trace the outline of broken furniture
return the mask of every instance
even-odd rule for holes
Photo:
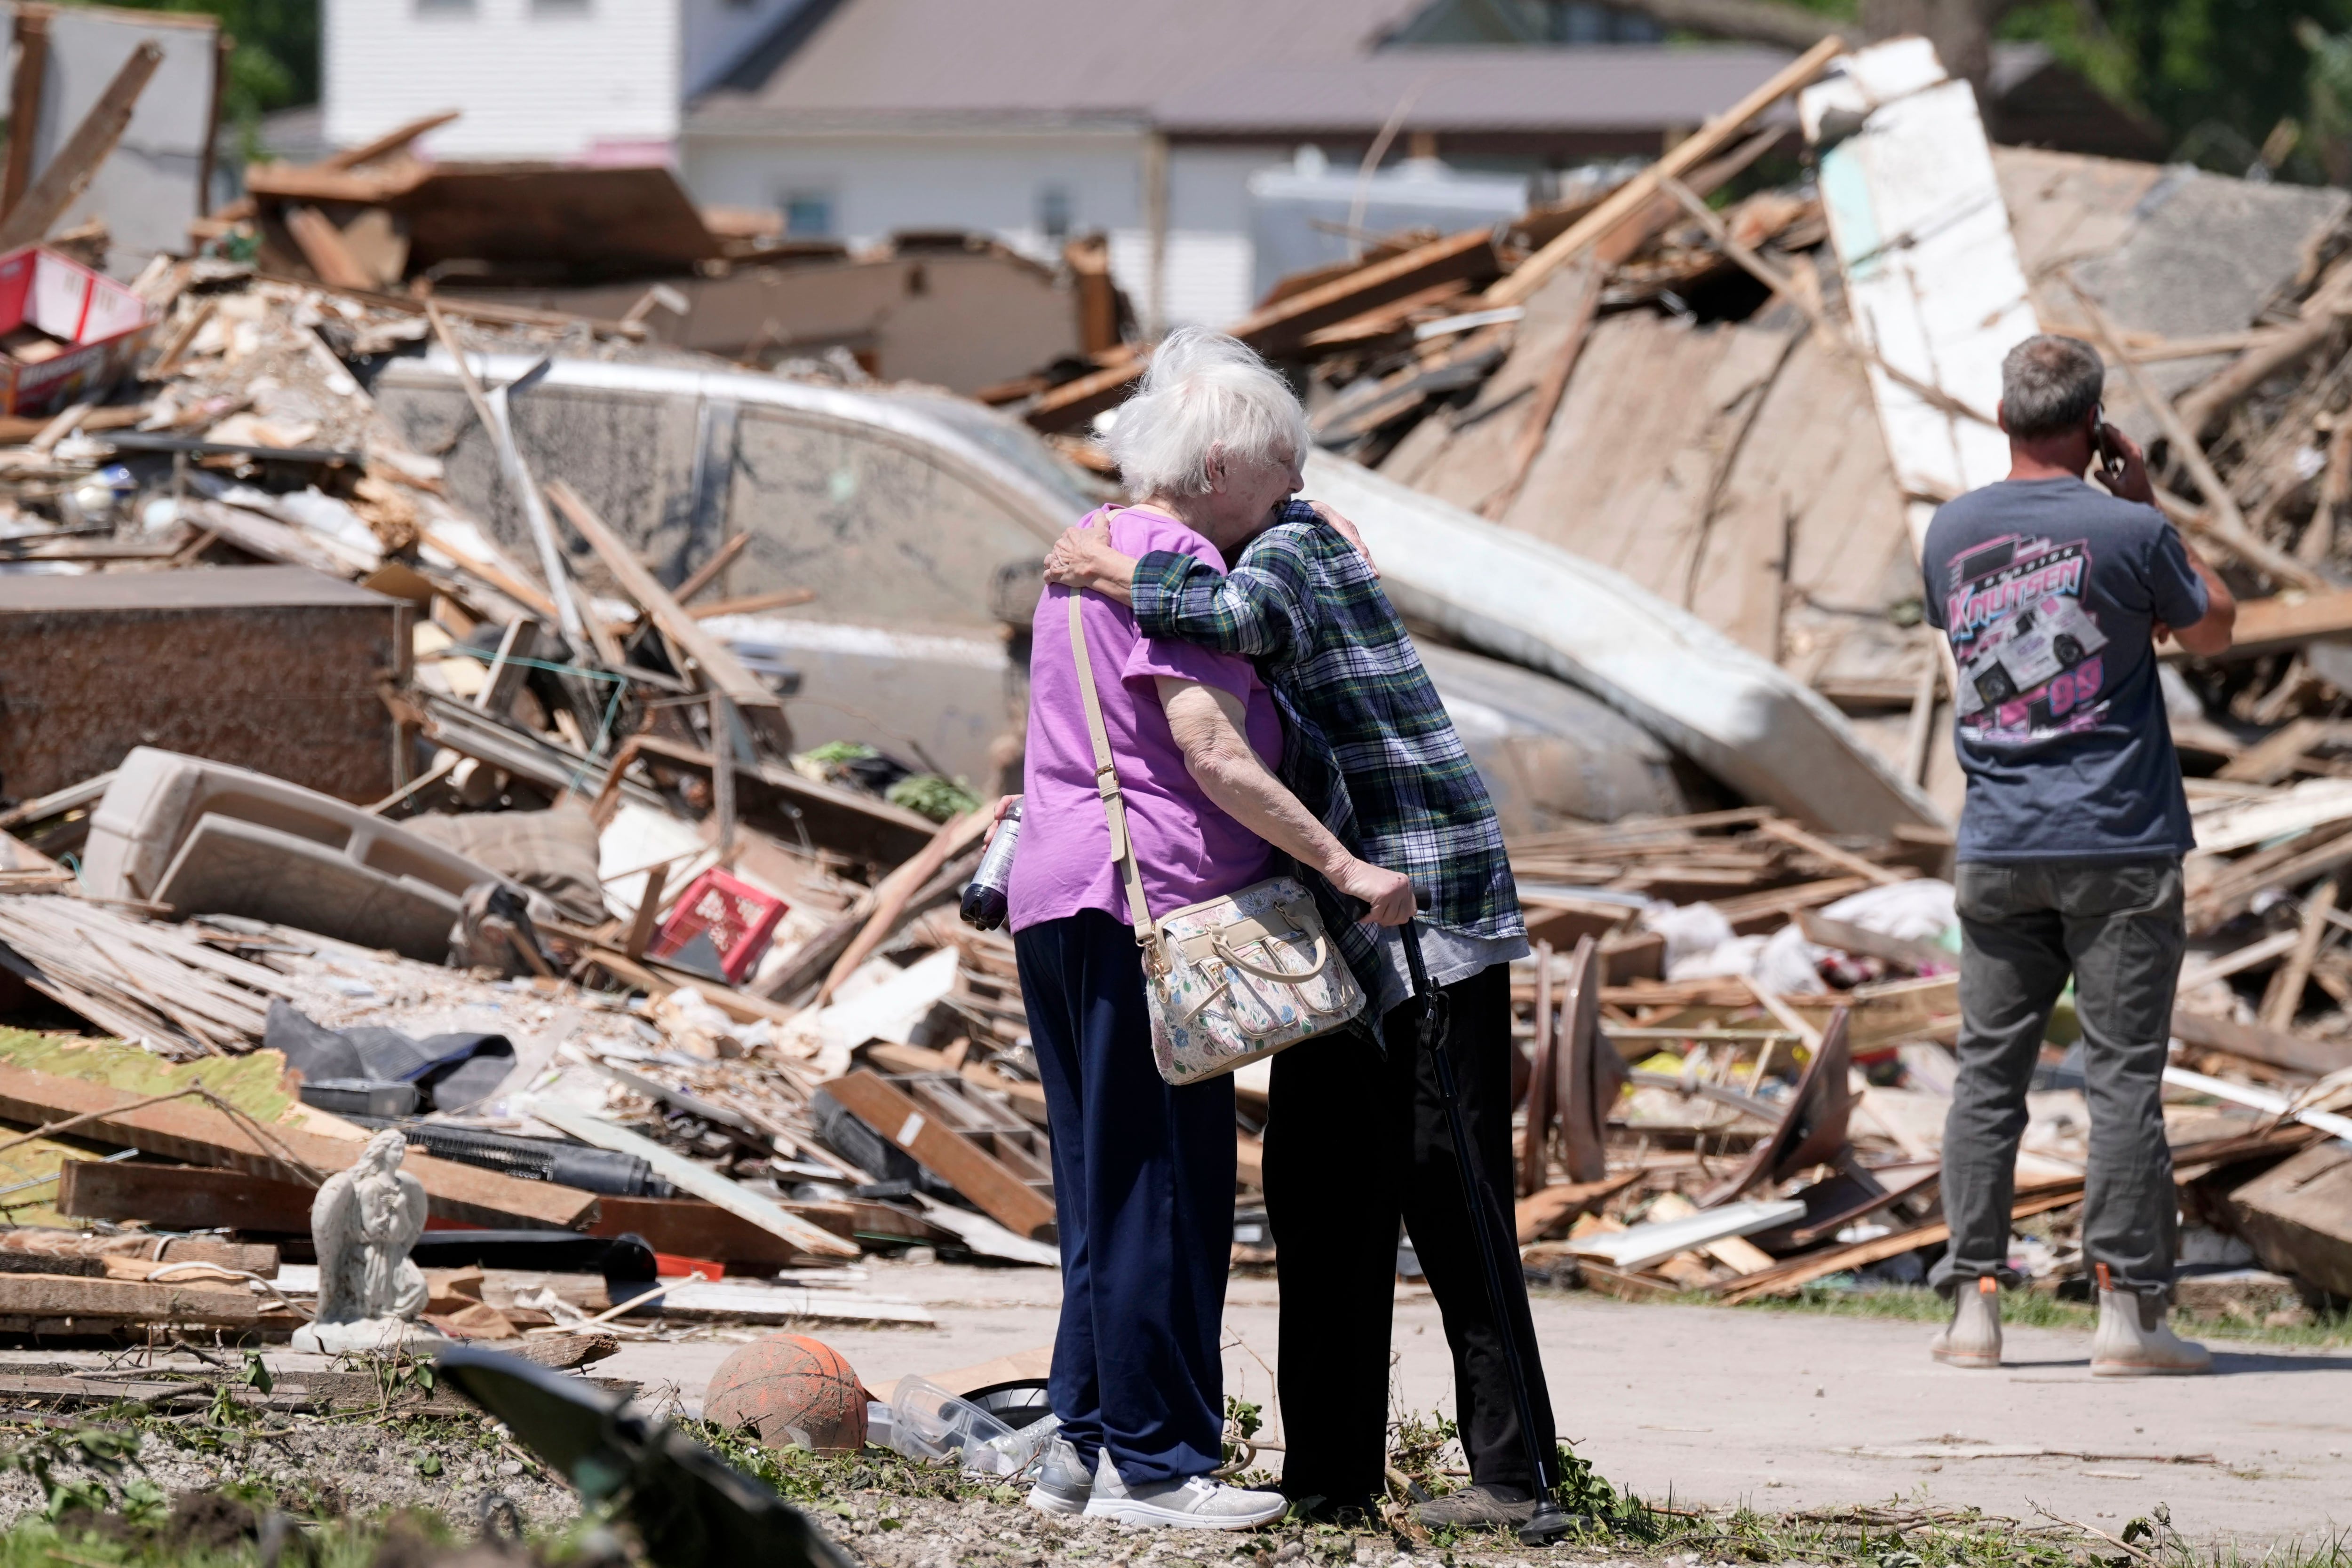
[[[490,873],[363,810],[258,773],[142,746],[125,758],[93,817],[83,876],[92,892],[111,898],[152,901],[184,914],[221,914],[278,922],[422,959],[438,960],[447,953],[468,890],[497,880]]]

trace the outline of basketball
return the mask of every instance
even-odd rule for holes
[[[802,1446],[814,1449],[856,1450],[866,1445],[867,1395],[853,1368],[835,1350],[815,1339],[792,1334],[776,1334],[740,1348],[722,1363],[707,1388],[703,1404],[703,1418],[729,1429],[751,1428],[769,1447]]]

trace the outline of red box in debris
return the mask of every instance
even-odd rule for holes
[[[751,972],[787,908],[786,903],[715,869],[699,874],[678,899],[647,950],[653,957],[667,957],[681,950],[698,936],[707,935],[720,956],[722,969],[731,983],[740,984]]]
[[[129,287],[52,251],[28,246],[0,257],[0,341],[31,329],[47,357],[31,361],[0,350],[0,413],[34,416],[53,413],[88,392],[109,386],[129,369],[154,322],[146,303]]]

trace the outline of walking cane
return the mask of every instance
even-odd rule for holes
[[[1419,1048],[1433,1056],[1464,1191],[1485,1272],[1491,1312],[1498,1332],[1520,1431],[1534,1482],[1535,1509],[1528,1521],[1517,1529],[1517,1537],[1524,1545],[1547,1546],[1567,1534],[1573,1526],[1551,1493],[1550,1469],[1538,1448],[1528,1387],[1509,1311],[1500,1248],[1492,1227],[1493,1200],[1469,1141],[1445,1040],[1448,998],[1431,984],[1423,962],[1416,923],[1409,921],[1400,928],[1414,994],[1423,1001],[1419,1022]]]

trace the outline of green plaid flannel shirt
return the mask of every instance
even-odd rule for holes
[[[1286,724],[1282,780],[1353,853],[1411,877],[1430,923],[1479,937],[1507,938],[1525,932],[1515,885],[1493,803],[1397,612],[1358,553],[1307,505],[1293,500],[1279,522],[1246,546],[1229,576],[1182,552],[1154,551],[1139,562],[1131,591],[1140,631],[1253,658]],[[1371,995],[1379,970],[1375,940],[1359,923],[1366,907],[1300,868],[1352,969]]]

